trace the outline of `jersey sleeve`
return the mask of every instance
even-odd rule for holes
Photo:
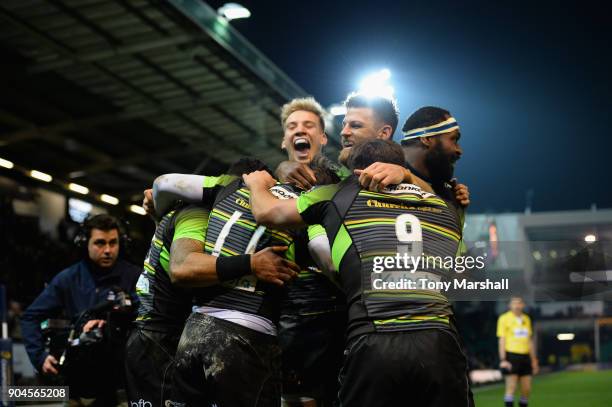
[[[203,208],[194,206],[190,206],[179,212],[176,216],[174,235],[173,236],[172,241],[182,238],[189,238],[204,243],[205,241],[206,231],[208,224],[209,211]]]
[[[300,195],[296,201],[297,209],[305,223],[310,225],[322,223],[323,218],[326,205],[328,205],[338,189],[337,183],[332,185],[326,185],[311,190]]]
[[[308,227],[308,250],[311,257],[322,272],[327,273],[332,273],[336,272],[331,255],[331,249],[329,240],[326,231],[322,225],[316,224]]]
[[[503,314],[502,316],[499,317],[497,323],[497,336],[498,338],[503,337],[505,337],[506,325],[505,320],[506,322],[506,317],[505,319]]]
[[[334,172],[336,173],[336,174],[342,181],[352,175],[352,171],[350,170],[346,167],[342,165],[338,165]]]
[[[202,203],[207,206],[212,206],[219,191],[226,186],[238,178],[237,176],[224,174],[219,176],[205,176],[203,180],[202,187]]]
[[[320,236],[325,235],[326,235],[326,232],[323,226],[319,224],[314,224],[316,225],[311,225],[307,228],[308,238],[310,240],[312,240]]]

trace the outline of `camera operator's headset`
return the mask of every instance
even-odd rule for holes
[[[119,236],[119,256],[122,257],[126,255],[129,251],[132,240],[129,235],[126,226],[128,222],[123,222],[113,216],[105,214],[100,214],[96,215],[89,215],[83,222],[79,224],[79,228],[73,240],[75,246],[82,251],[86,250],[91,232],[94,227],[92,226],[93,220],[101,216],[112,217],[116,222],[118,226]]]

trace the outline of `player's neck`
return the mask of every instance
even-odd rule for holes
[[[523,312],[522,311],[514,312],[516,311],[511,311],[515,316],[519,317],[523,315]]]
[[[425,178],[427,180],[431,179],[431,175],[425,164],[425,156],[419,151],[415,149],[403,148],[404,156],[406,164],[416,170],[421,178]]]

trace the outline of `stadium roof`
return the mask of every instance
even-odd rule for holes
[[[21,167],[44,171],[60,179],[84,185],[97,192],[111,193],[122,198],[137,196],[159,174],[173,172],[217,174],[240,156],[254,155],[273,165],[283,159],[280,143],[279,109],[288,99],[307,94],[205,3],[198,0],[175,0],[161,2],[149,0],[8,0],[0,3],[0,48],[3,58],[0,74],[0,157],[13,161]]]

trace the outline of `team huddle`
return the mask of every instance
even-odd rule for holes
[[[281,146],[289,156],[273,173],[261,160],[247,157],[238,160],[221,176],[169,174],[158,177],[151,190],[145,191],[145,206],[158,222],[136,291],[141,301],[135,328],[128,339],[126,356],[128,397],[131,402],[145,401],[155,406],[347,406],[473,406],[465,353],[455,325],[452,306],[440,291],[420,289],[380,289],[373,285],[374,277],[389,282],[397,278],[397,270],[373,271],[376,256],[457,256],[462,250],[464,211],[469,204],[468,188],[453,179],[454,164],[461,156],[459,125],[447,110],[428,106],[415,111],[403,124],[401,144],[392,141],[399,117],[395,103],[387,98],[350,94],[345,103],[347,110],[341,132],[343,150],[335,163],[320,154],[327,141],[322,107],[312,98],[295,99],[283,106],[280,118],[284,134]],[[440,282],[454,272],[435,265],[415,270],[414,277]]]

